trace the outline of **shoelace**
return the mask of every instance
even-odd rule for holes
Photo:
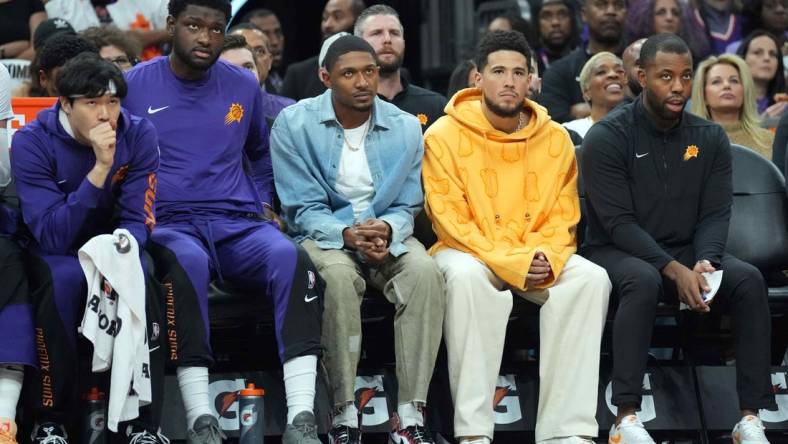
[[[412,437],[414,441],[426,443],[433,443],[432,438],[428,434],[426,428],[419,426],[411,426],[406,429]]]
[[[755,439],[761,438],[765,429],[762,423],[754,421],[743,421],[740,429],[740,433],[746,438]]]
[[[335,442],[344,443],[344,442],[348,442],[350,438],[349,433],[349,428],[345,426],[337,428],[339,431],[336,437],[336,438]]]
[[[304,436],[317,439],[317,426],[312,424],[303,423],[293,427],[301,432]]]
[[[130,436],[129,444],[169,444],[170,442],[168,438],[163,435],[159,433],[155,434],[151,433],[146,430],[142,430],[144,431],[129,434],[129,438]]]
[[[50,434],[43,438],[36,439],[37,444],[68,444],[65,438],[59,435],[54,435]]]

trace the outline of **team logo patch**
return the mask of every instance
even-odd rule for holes
[[[687,161],[692,158],[697,158],[699,153],[699,148],[695,145],[689,145],[686,149],[682,160]]]
[[[244,110],[241,104],[237,103],[233,103],[230,107],[228,112],[225,117],[225,124],[228,125],[234,122],[240,122],[244,114]]]
[[[416,115],[416,116],[422,126],[426,125],[428,122],[428,118],[425,113],[420,113]]]
[[[310,290],[314,288],[316,281],[316,277],[314,273],[310,270],[307,271],[308,277],[308,289]]]

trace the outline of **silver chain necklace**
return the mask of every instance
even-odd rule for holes
[[[343,129],[343,136],[345,143],[352,152],[357,152],[361,147],[364,143],[365,138],[370,125],[369,124],[368,122],[365,122],[366,125],[363,133],[361,139],[360,138],[361,141],[357,147],[352,146],[347,137],[346,131],[347,130]]]

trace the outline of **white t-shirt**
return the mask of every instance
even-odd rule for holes
[[[587,132],[594,123],[589,115],[587,118],[578,119],[568,122],[563,123],[563,126],[574,131],[579,135],[584,138]]]
[[[370,123],[370,119],[357,128],[343,130],[345,134],[335,190],[349,200],[353,208],[354,218],[356,218],[369,207],[375,192],[365,150],[365,139]]]

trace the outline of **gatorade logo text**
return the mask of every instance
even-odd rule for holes
[[[512,424],[522,419],[522,412],[516,382],[515,374],[509,374],[507,375],[499,375],[496,385],[496,389],[493,401],[495,423],[501,425]]]
[[[390,418],[388,404],[385,394],[382,375],[374,375],[372,376],[357,376],[355,382],[355,394],[359,411],[362,415],[362,423],[366,426],[374,426],[383,424],[388,422]]]

